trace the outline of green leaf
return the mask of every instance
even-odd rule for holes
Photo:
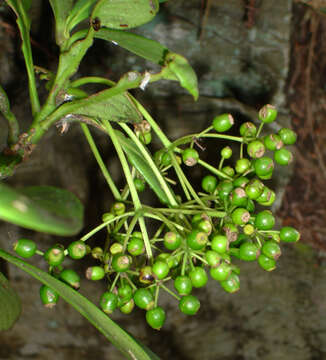
[[[116,131],[117,136],[121,145],[123,149],[126,154],[129,161],[137,170],[141,174],[152,189],[163,203],[170,203],[166,195],[161,186],[159,181],[156,176],[151,167],[144,158],[141,154],[138,148],[131,139],[129,139],[123,135],[120,131]]]
[[[48,186],[42,186],[28,187],[17,190],[13,189],[6,185],[0,183],[0,219],[10,222],[23,227],[37,231],[58,235],[67,236],[71,236],[76,234],[81,230],[83,223],[83,206],[79,200],[73,194],[66,190]]]
[[[115,1],[100,0],[95,7],[92,14],[92,19],[98,18],[101,25],[109,28],[118,29],[130,29],[139,26],[152,20],[155,16],[159,9],[159,5],[158,0],[113,0]]]
[[[198,98],[198,85],[197,78],[196,74],[186,59],[182,56],[178,54],[170,52],[165,59],[165,66],[162,72],[165,79],[175,80],[179,81],[180,85],[188,91],[194,98],[196,101]]]
[[[85,106],[81,106],[76,110],[75,114],[92,118],[99,122],[101,119],[105,119],[109,121],[120,122],[139,123],[142,119],[142,118],[129,96],[125,91],[124,93],[120,94],[114,96],[98,102],[87,104],[86,102]],[[92,98],[96,97],[96,93]]]
[[[91,323],[110,341],[120,350],[127,359],[136,360],[160,360],[157,356],[144,346],[140,345],[133,337],[121,328],[96,306],[87,299],[72,288],[43,271],[18,258],[11,255],[0,249],[0,257],[6,260],[32,276],[46,285],[58,292],[61,297],[72,306]]]
[[[0,312],[0,331],[6,330],[10,329],[17,320],[21,312],[21,303],[19,298],[17,294],[14,289],[10,286],[9,282],[4,275],[0,271],[0,307],[1,311]]]
[[[68,31],[70,31],[78,24],[82,21],[90,17],[92,10],[93,5],[95,4],[97,0],[78,0],[71,11],[67,19],[67,25]]]
[[[67,18],[73,6],[74,0],[49,0],[55,17],[56,27],[56,43],[60,46],[64,44],[65,42],[69,37],[69,32],[66,27]]]
[[[95,37],[98,38],[109,41],[112,41],[116,43],[120,46],[137,55],[145,59],[157,64],[163,65],[165,57],[169,50],[158,42],[144,37],[136,34],[119,30],[114,30],[105,28],[101,28],[98,32],[95,33]]]

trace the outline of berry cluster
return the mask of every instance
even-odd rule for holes
[[[264,124],[275,120],[278,111],[272,106],[267,104],[259,112],[260,127],[249,121],[240,126],[240,136],[225,135],[235,121],[230,114],[223,114],[214,118],[211,126],[200,133],[178,139],[169,146],[156,152],[154,158],[160,172],[169,183],[177,183],[168,176],[170,169],[174,169],[186,199],[179,195],[174,198],[177,205],[159,208],[144,205],[136,207],[128,198],[128,189],[123,189],[123,200],[113,204],[110,212],[103,214],[102,224],[88,235],[71,243],[66,250],[62,245],[54,245],[44,253],[39,251],[31,240],[21,239],[15,245],[15,250],[19,255],[27,258],[37,253],[43,255],[49,266],[49,272],[77,290],[80,282],[78,274],[72,270],[63,268],[62,263],[67,254],[73,259],[81,259],[89,253],[98,263],[86,270],[86,278],[96,281],[106,278],[108,287],[99,300],[100,308],[109,315],[117,308],[124,314],[130,313],[135,305],[146,311],[146,321],[154,330],[163,327],[166,315],[164,309],[158,305],[160,291],[166,291],[179,302],[180,311],[188,315],[197,314],[201,303],[192,290],[206,286],[209,275],[220,284],[221,288],[230,293],[236,292],[240,288],[239,269],[233,260],[255,261],[266,271],[273,271],[281,254],[280,242],[297,242],[300,236],[297,230],[291,227],[284,227],[279,230],[274,229],[275,219],[271,211],[263,208],[272,205],[275,200],[275,192],[264,183],[273,175],[274,163],[287,166],[292,160],[292,154],[285,146],[295,144],[296,135],[291,129],[283,128],[275,134],[260,136]],[[199,139],[225,139],[239,144],[239,156],[236,161],[231,147],[227,146],[220,151],[221,159],[216,167],[203,161],[195,147]],[[210,171],[201,181],[202,191],[195,191],[181,169],[183,165],[192,167],[198,165]],[[107,229],[107,239],[104,246],[91,249],[85,242],[93,234],[103,228]],[[53,306],[58,301],[58,295],[48,287],[41,286],[41,300],[48,306]],[[151,129],[145,122],[134,131],[144,145],[151,142]],[[146,183],[135,169],[133,181],[137,192],[143,192]],[[140,219],[151,219],[156,229],[150,236],[144,223]]]

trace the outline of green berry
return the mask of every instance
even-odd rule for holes
[[[130,254],[134,256],[138,256],[144,253],[145,249],[143,240],[137,237],[134,237],[132,236],[128,243],[127,249]]]
[[[291,152],[287,149],[286,148],[282,148],[282,149],[275,151],[274,156],[275,161],[279,164],[285,166],[285,165],[289,165],[293,160],[293,156]]]
[[[209,266],[213,267],[217,267],[221,263],[222,259],[221,255],[217,252],[212,250],[207,250],[205,254],[205,257],[207,261]]]
[[[230,196],[231,202],[231,204],[237,206],[244,207],[247,205],[248,199],[247,195],[244,189],[240,187],[236,187],[232,192]]]
[[[207,274],[205,270],[201,267],[195,267],[189,272],[189,276],[191,280],[193,287],[198,288],[205,286],[208,280]]]
[[[295,228],[291,227],[282,227],[280,231],[280,239],[285,242],[297,242],[300,238],[300,234]]]
[[[268,257],[274,259],[272,260],[277,260],[281,255],[281,249],[279,245],[276,242],[272,241],[266,241],[262,247],[261,251],[263,252],[261,253]]]
[[[250,169],[251,165],[251,163],[249,159],[243,158],[242,159],[238,159],[236,162],[235,169],[238,174],[240,174],[244,173]]]
[[[134,296],[133,298],[136,305],[140,308],[145,310],[149,310],[153,308],[154,306],[154,299],[152,294],[149,290],[142,288],[135,290]]]
[[[276,134],[270,134],[266,136],[265,135],[264,142],[265,146],[268,150],[273,151],[281,149],[283,146],[283,142],[280,136]]]
[[[256,133],[257,133],[257,129],[255,125],[251,122],[244,122],[240,127],[239,132],[240,130],[240,135],[247,138],[254,137],[255,137]]]
[[[167,232],[164,236],[164,241],[163,243],[165,247],[169,250],[175,250],[180,247],[182,240],[182,238],[178,233],[170,231],[171,232]]]
[[[103,222],[107,222],[113,220],[115,218],[114,214],[107,212],[106,214],[105,212],[102,216],[102,220]]]
[[[131,257],[125,254],[119,253],[121,254],[115,254],[112,259],[112,268],[117,272],[124,272],[126,271],[130,268],[132,261]]]
[[[110,253],[113,255],[120,253],[123,251],[123,245],[120,243],[114,242],[116,243],[113,243],[110,247]]]
[[[164,323],[166,317],[164,309],[160,307],[156,307],[156,308],[150,310],[146,312],[146,320],[149,325],[154,329],[156,330],[160,330]]]
[[[79,275],[73,270],[71,269],[63,269],[65,270],[61,271],[59,276],[62,281],[63,281],[75,289],[79,289],[80,285],[80,279]]]
[[[254,226],[250,224],[246,224],[243,229],[244,234],[249,236],[253,234],[255,229],[254,230]]]
[[[212,231],[212,224],[210,220],[204,219],[196,223],[196,228],[199,230],[204,232],[208,235],[210,235]]]
[[[14,251],[20,256],[24,258],[29,258],[33,256],[36,253],[37,247],[35,242],[29,239],[19,239],[14,245]]]
[[[269,123],[273,122],[276,118],[277,114],[277,112],[276,108],[272,105],[267,104],[262,108],[260,110],[258,115],[261,122],[262,121],[264,123]]]
[[[259,255],[260,255],[260,251],[258,247],[253,243],[249,242],[245,242],[241,244],[240,249],[239,256],[241,260],[248,261],[252,261],[256,260]]]
[[[152,137],[151,132],[137,132],[136,134],[139,138],[139,139],[142,143],[146,145],[151,143]]]
[[[256,158],[260,158],[264,155],[265,151],[265,147],[263,143],[262,142],[258,140],[253,140],[255,141],[250,142],[247,147],[247,151],[249,156],[256,159]]]
[[[170,153],[166,152],[165,151],[162,155],[161,160],[161,164],[164,166],[169,166],[171,164],[172,160]]]
[[[118,297],[115,293],[111,292],[104,292],[101,297],[100,300],[100,306],[103,311],[107,314],[112,314],[117,307],[118,305]]]
[[[221,156],[225,159],[227,159],[231,158],[232,154],[232,149],[228,146],[224,147],[221,151]]]
[[[139,281],[144,284],[150,284],[154,282],[155,280],[153,272],[151,266],[145,266],[140,269]]]
[[[225,180],[220,182],[217,188],[218,190],[218,194],[220,199],[222,200],[226,199],[233,189],[233,185],[232,181],[228,180]]]
[[[223,254],[227,252],[225,251],[228,251],[229,245],[227,237],[224,235],[219,234],[215,234],[211,240],[211,247],[215,252],[219,254]]]
[[[198,311],[200,307],[200,302],[197,297],[196,297],[192,295],[187,295],[183,297],[182,297],[180,301],[179,302],[179,308],[181,312],[187,315],[195,315]]]
[[[135,304],[134,299],[130,299],[127,303],[124,304],[119,307],[120,311],[124,314],[130,314],[134,308]]]
[[[124,214],[126,209],[125,204],[121,202],[117,202],[115,203],[114,203],[111,210],[114,214],[118,216]]]
[[[145,181],[139,178],[135,178],[134,180],[134,184],[136,188],[137,191],[139,192],[143,192],[145,189]]]
[[[100,247],[95,247],[93,248],[91,253],[93,258],[96,259],[102,259],[103,257],[103,253],[104,253],[102,248]]]
[[[240,281],[238,276],[236,273],[232,272],[228,278],[228,279],[225,280],[220,282],[220,283],[222,287],[226,292],[233,293],[239,290],[240,288]]]
[[[264,184],[258,179],[253,179],[249,181],[250,182],[246,185],[245,190],[246,194],[250,199],[255,200],[263,193],[264,188]]]
[[[49,249],[48,249],[44,255],[45,260],[49,263],[50,266],[59,266],[63,261],[65,257],[63,245],[58,244],[56,245],[55,245]]]
[[[118,288],[118,296],[123,300],[123,304],[124,303],[128,301],[132,298],[133,294],[133,292],[132,287],[128,284],[124,284]]]
[[[234,180],[233,183],[234,187],[237,188],[244,188],[249,181],[249,179],[248,178],[244,176],[240,176],[240,177]]]
[[[268,157],[261,157],[254,162],[254,168],[256,173],[258,177],[266,176],[270,176],[272,173],[274,169],[274,163],[272,159]]]
[[[249,221],[250,217],[250,213],[244,208],[238,208],[233,211],[231,216],[234,223],[234,224],[239,225],[243,225],[247,223]]]
[[[181,276],[181,275],[177,277],[176,278],[174,281],[174,286],[176,290],[180,295],[185,296],[183,295],[188,295],[191,293],[192,289],[192,283],[191,279],[187,276]]]
[[[224,281],[230,276],[232,269],[230,265],[225,262],[221,262],[217,267],[211,267],[210,270],[210,274],[213,279],[217,281]]]
[[[271,271],[275,269],[276,267],[276,261],[273,259],[263,254],[261,254],[258,258],[258,263],[263,269],[267,271]]]
[[[275,223],[275,219],[271,211],[267,210],[262,210],[264,211],[259,212],[256,217],[255,219],[254,226],[259,230],[270,230],[274,227]]]
[[[76,260],[79,259],[83,258],[86,254],[87,248],[86,250],[86,245],[83,241],[79,240],[71,243],[70,244],[68,247],[68,253],[71,258]]]
[[[196,250],[200,250],[204,248],[207,243],[208,239],[208,237],[206,233],[197,229],[193,229],[187,236],[187,244],[191,249]]]
[[[40,297],[42,302],[45,307],[49,308],[53,308],[56,304],[57,303],[59,298],[59,294],[56,291],[45,285],[42,285],[40,288]]]
[[[232,126],[234,124],[234,120],[231,114],[222,114],[220,115],[215,117],[212,124],[214,129],[218,132],[225,132],[229,130]]]
[[[201,185],[203,190],[208,193],[213,193],[215,190],[217,186],[217,180],[215,176],[211,175],[206,175],[202,180],[202,181]]]
[[[264,186],[263,191],[260,196],[256,199],[258,203],[262,205],[267,206],[271,205],[274,201],[275,199],[275,195],[274,191],[273,191],[266,186]],[[268,204],[270,205],[267,205]]]
[[[168,274],[170,269],[167,263],[168,262],[161,261],[159,260],[155,262],[152,267],[152,270],[157,279],[160,280],[164,279]]]
[[[231,177],[233,177],[235,174],[235,170],[230,166],[226,166],[222,168],[221,171],[227,175]]]
[[[86,271],[86,277],[88,280],[92,280],[95,281],[100,280],[104,278],[105,274],[104,268],[99,266],[95,266],[91,267],[88,267]]]
[[[183,150],[182,155],[182,159],[184,164],[191,167],[192,166],[196,165],[199,159],[199,155],[197,151],[195,149],[191,148],[186,148],[188,149]]]
[[[296,133],[292,130],[288,128],[281,128],[278,133],[280,137],[285,145],[292,145],[296,143],[297,137]]]

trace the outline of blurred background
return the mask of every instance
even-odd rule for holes
[[[131,315],[115,313],[112,317],[124,328],[150,347],[161,359],[184,360],[326,360],[326,196],[326,2],[322,0],[301,1],[297,0],[172,0],[161,4],[160,13],[152,22],[135,30],[140,34],[159,41],[173,51],[184,55],[195,69],[199,79],[200,97],[196,103],[178,86],[170,82],[155,83],[147,87],[145,92],[135,91],[134,95],[145,105],[171,138],[198,131],[209,125],[215,115],[224,112],[232,112],[239,126],[244,121],[256,121],[258,109],[266,103],[274,104],[279,110],[278,122],[271,129],[275,131],[284,126],[293,128],[298,134],[293,167],[278,170],[278,180],[271,185],[277,192],[279,199],[273,207],[279,217],[278,225],[295,226],[301,233],[301,241],[297,244],[283,245],[283,255],[273,273],[266,273],[255,264],[241,262],[241,290],[234,294],[226,294],[213,280],[197,293],[203,304],[196,317],[187,317],[178,311],[176,302],[170,297],[160,297],[160,301],[167,310],[167,322],[159,333],[146,326],[143,312],[135,309]],[[0,333],[0,359],[71,360],[86,359],[121,360],[123,356],[78,313],[62,300],[53,311],[43,308],[39,299],[39,283],[19,270],[1,263],[1,268],[22,298],[23,308],[21,318],[11,330]],[[15,186],[44,184],[60,186],[72,191],[82,200],[86,208],[85,232],[99,223],[102,213],[109,210],[112,200],[107,193],[104,180],[78,126],[74,125],[62,136],[54,127],[43,139],[31,156],[8,181]],[[18,32],[13,14],[0,1],[0,83],[9,93],[13,108],[24,129],[31,123],[26,77]],[[78,75],[97,75],[116,80],[126,71],[156,70],[154,66],[116,46],[98,40],[81,64]],[[47,1],[33,0],[32,34],[35,65],[55,70],[58,51],[54,41],[52,14]],[[44,249],[56,242],[68,244],[71,240],[35,233],[0,222],[0,246],[10,251],[15,240],[22,236],[30,236]],[[120,180],[119,164],[106,137],[95,131],[94,135],[115,179]],[[80,292],[97,303],[105,285],[83,281]],[[4,147],[7,131],[4,119],[0,117],[0,150]],[[88,264],[71,263],[81,274]],[[45,263],[36,258],[31,261],[44,269]],[[104,233],[92,240],[94,244],[103,240]],[[213,150],[211,157],[218,157],[218,150]],[[200,178],[200,172],[193,171],[193,176]],[[45,83],[39,81],[41,94]]]

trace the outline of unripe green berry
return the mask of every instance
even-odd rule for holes
[[[249,179],[248,178],[244,176],[241,176],[239,177],[233,181],[233,184],[235,188],[244,188],[249,181]]]
[[[128,284],[124,284],[118,288],[118,295],[119,297],[122,301],[124,303],[128,302],[132,297],[133,296],[133,292],[132,287]]]
[[[236,162],[235,169],[238,174],[242,174],[249,170],[251,166],[251,163],[249,159],[243,158],[242,159],[238,159]]]
[[[215,190],[217,186],[217,180],[215,176],[211,175],[206,175],[202,180],[202,181],[201,185],[204,191],[208,193],[213,193]]]
[[[258,198],[263,192],[264,188],[264,184],[258,179],[253,179],[246,185],[245,190],[246,194],[250,199],[254,200]]]
[[[188,295],[191,293],[192,289],[192,284],[191,279],[187,276],[178,276],[174,281],[174,286],[176,290],[180,295],[185,296],[183,295]]]
[[[288,128],[281,128],[278,133],[280,137],[285,145],[291,145],[295,144],[297,137],[296,133],[292,130]]]
[[[205,254],[205,257],[207,261],[209,266],[214,267],[215,267],[219,266],[222,261],[222,258],[220,254],[215,251],[211,250],[207,250]]]
[[[263,254],[261,254],[258,258],[258,263],[263,269],[267,271],[271,271],[275,269],[276,267],[276,261],[273,259]]]
[[[211,242],[211,246],[212,250],[216,251],[218,254],[222,254],[226,253],[227,250],[228,252],[229,245],[227,237],[224,235],[218,234],[216,234],[212,237]]]
[[[297,242],[300,238],[300,234],[295,228],[286,226],[288,227],[285,227],[281,228],[280,233],[280,239],[285,242]]]
[[[134,180],[134,184],[136,188],[137,191],[139,192],[143,192],[145,189],[145,181],[139,178],[135,178]]]
[[[100,247],[94,247],[92,250],[91,254],[94,259],[102,259],[103,255],[103,249]]]
[[[270,189],[266,186],[264,186],[263,191],[260,196],[255,200],[261,205],[270,206],[266,204],[272,202],[274,202],[275,198],[275,193]]]
[[[245,242],[241,244],[240,249],[239,256],[241,260],[248,261],[253,261],[257,259],[260,254],[260,251],[258,247],[253,243],[249,242]]]
[[[197,229],[193,229],[187,236],[187,244],[191,249],[196,250],[200,250],[204,248],[207,243],[208,239],[207,234],[204,232]]]
[[[83,258],[86,254],[87,248],[86,250],[86,245],[83,241],[79,240],[77,241],[75,241],[69,244],[68,249],[68,253],[71,258],[76,260],[79,259]]]
[[[127,249],[130,254],[134,256],[138,256],[144,253],[145,249],[143,240],[139,238],[135,237],[131,237],[129,240],[128,244]]]
[[[281,249],[279,245],[276,242],[272,241],[266,241],[262,247],[261,251],[263,252],[261,253],[268,257],[274,259],[272,260],[277,260],[281,255]]]
[[[33,256],[36,253],[37,247],[35,242],[29,239],[19,239],[14,245],[14,251],[20,256],[24,258],[29,258]]]
[[[231,114],[222,114],[220,115],[215,117],[212,124],[214,128],[217,132],[225,132],[229,130],[232,126],[234,124],[234,120]]]
[[[124,314],[130,314],[134,308],[135,304],[134,299],[130,299],[128,302],[123,305],[119,307],[119,310]]]
[[[282,149],[275,151],[274,156],[275,161],[279,164],[285,166],[285,165],[289,165],[293,160],[293,156],[291,152],[287,149],[286,148],[282,148]]]
[[[64,249],[63,245],[59,244],[58,244],[48,249],[44,255],[45,260],[49,263],[50,266],[59,266],[63,261],[65,257],[64,253]]]
[[[244,189],[239,187],[236,187],[232,192],[230,196],[231,202],[231,204],[237,206],[244,207],[247,205],[248,199],[247,195]]]
[[[272,173],[274,169],[274,163],[272,159],[268,157],[261,157],[254,162],[254,168],[256,173],[258,177],[266,176],[270,176]]]
[[[189,272],[189,276],[191,280],[193,287],[198,288],[205,286],[208,280],[208,278],[205,270],[201,267],[195,267]]]
[[[251,122],[244,122],[240,127],[239,132],[240,130],[240,135],[247,138],[254,137],[255,137],[256,133],[257,133],[257,129],[255,125]]]
[[[125,204],[121,202],[117,202],[115,203],[114,203],[111,210],[114,214],[118,216],[124,214],[126,209]]]
[[[117,308],[118,304],[118,297],[115,293],[111,292],[104,292],[101,297],[100,300],[100,306],[103,311],[107,314],[112,314],[115,309]]]
[[[104,271],[103,267],[98,266],[94,266],[92,267],[88,267],[86,271],[86,277],[88,280],[92,280],[95,281],[103,279],[105,275],[105,271]]]
[[[274,227],[275,223],[275,219],[271,211],[267,210],[262,210],[264,211],[259,212],[256,217],[255,219],[254,226],[259,230],[270,230]]]
[[[273,151],[281,149],[283,146],[283,142],[280,136],[276,134],[270,134],[264,137],[264,143],[267,149],[271,151]]]
[[[232,149],[228,146],[224,147],[221,151],[221,156],[225,159],[227,159],[231,158],[232,154]]]
[[[226,166],[222,168],[221,171],[227,175],[231,177],[233,177],[235,174],[235,170],[230,166]]]
[[[49,308],[53,308],[56,304],[58,302],[59,296],[57,292],[49,287],[45,285],[42,285],[40,288],[40,297],[42,302],[45,307]]]
[[[229,277],[225,280],[220,282],[220,283],[222,287],[226,292],[233,293],[239,290],[240,288],[240,281],[238,276],[236,273],[232,272]]]
[[[192,166],[193,166],[197,163],[199,159],[199,155],[197,151],[195,149],[191,148],[186,148],[188,149],[183,150],[182,155],[182,159],[184,164],[191,167]]]
[[[182,239],[180,235],[178,233],[169,231],[171,232],[167,232],[164,236],[164,241],[163,243],[165,247],[169,250],[175,250],[180,247]]]
[[[224,281],[230,276],[232,269],[230,265],[223,261],[218,266],[210,268],[210,274],[213,279],[217,281]]]
[[[244,208],[238,208],[233,211],[231,216],[234,223],[234,224],[239,225],[243,225],[247,223],[249,221],[250,217],[250,213]]]
[[[243,229],[244,234],[245,234],[249,236],[253,234],[254,232],[254,226],[250,224],[246,224]]]
[[[265,147],[263,143],[262,142],[258,140],[253,140],[255,141],[250,142],[247,147],[247,151],[249,156],[256,159],[256,158],[260,158],[264,155],[265,151]]]
[[[115,218],[114,214],[107,212],[106,214],[105,212],[102,216],[102,220],[103,222],[107,222],[113,220]]]
[[[65,270],[61,271],[59,276],[62,281],[63,281],[75,289],[79,289],[80,285],[80,279],[79,275],[73,270],[71,269],[63,269]]]
[[[273,122],[276,118],[277,114],[277,110],[276,109],[273,105],[268,104],[261,108],[258,115],[261,122],[262,121],[264,123],[269,123]]]
[[[146,312],[146,320],[149,325],[154,329],[156,330],[160,330],[164,323],[166,317],[164,309],[160,307],[156,307],[156,308],[150,310]]]
[[[230,193],[233,189],[233,185],[232,181],[228,180],[224,180],[219,183],[217,188],[218,190],[218,194],[220,199],[223,200],[227,198]]]
[[[138,307],[142,309],[149,310],[153,308],[154,306],[154,299],[152,294],[149,290],[142,288],[140,288],[135,291],[133,299],[134,299],[135,303]]]
[[[123,245],[120,243],[117,242],[113,243],[110,247],[110,253],[113,255],[120,253],[123,251]]]
[[[203,219],[196,224],[196,228],[201,231],[205,232],[208,235],[210,235],[212,231],[212,224],[210,220]]]
[[[160,280],[164,279],[168,274],[170,269],[169,268],[168,264],[166,262],[159,260],[157,262],[156,260],[152,267],[152,270],[157,279]]]
[[[192,295],[187,295],[183,297],[182,297],[180,301],[179,302],[179,308],[181,312],[187,315],[195,315],[198,311],[200,307],[200,302],[197,297],[196,297]]]
[[[112,259],[112,268],[117,272],[124,272],[126,271],[130,268],[132,261],[131,257],[125,254],[119,253],[121,254],[115,254]]]

